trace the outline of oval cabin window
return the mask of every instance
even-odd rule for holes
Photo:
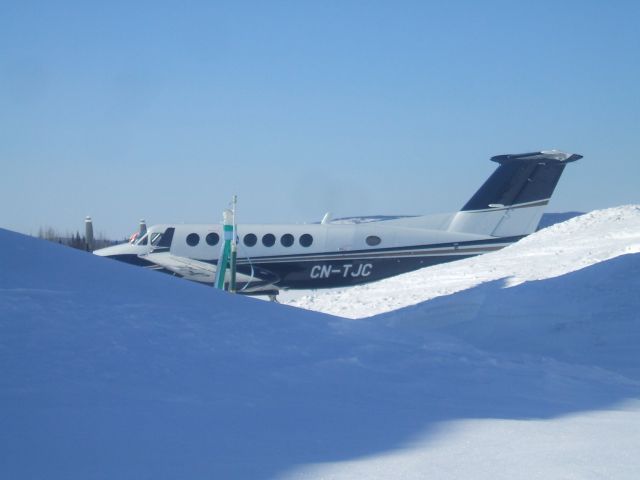
[[[262,238],[262,242],[264,246],[268,247],[272,247],[275,243],[275,235],[268,233],[270,234],[265,234]]]
[[[254,247],[257,242],[257,238],[255,234],[251,233],[250,233],[244,236],[244,244],[249,247]]]
[[[218,244],[219,240],[219,236],[217,233],[213,232],[208,234],[207,233],[206,240],[205,238],[207,244],[211,246],[214,246]]]
[[[299,241],[300,245],[304,247],[308,247],[312,245],[313,241],[313,237],[309,234],[304,234],[300,237]]]
[[[194,247],[195,246],[199,244],[200,238],[198,234],[196,233],[190,233],[186,238],[186,243],[190,246]]]
[[[380,244],[381,242],[381,238],[377,236],[373,235],[366,237],[366,241],[367,245],[372,246],[376,246]]]
[[[284,234],[281,238],[281,244],[286,247],[290,247],[294,242],[294,238],[292,234]]]

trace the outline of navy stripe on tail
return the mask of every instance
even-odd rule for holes
[[[501,164],[461,210],[463,211],[482,210],[490,208],[503,207],[546,200],[550,198],[567,163],[580,159],[581,155],[552,151],[521,154],[495,156],[490,159]]]

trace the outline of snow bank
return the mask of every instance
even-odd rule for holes
[[[289,305],[351,318],[361,318],[394,310],[473,287],[482,283],[508,277],[508,285],[515,285],[527,281],[555,277],[621,255],[640,251],[640,206],[630,205],[592,212],[555,225],[535,233],[515,244],[500,251],[473,258],[427,268],[370,284],[346,289],[314,292],[306,296],[288,301]]]
[[[638,334],[638,255],[616,256],[592,241],[592,256],[604,261],[572,273],[504,289],[500,280],[416,306],[359,322],[227,294],[202,286],[2,230],[0,232],[0,477],[17,479],[350,478],[603,478],[632,479],[640,467],[639,403]],[[629,225],[637,211],[621,209],[628,218],[617,223],[629,236],[617,249],[635,249]],[[564,253],[558,253],[556,264],[564,263]]]
[[[482,349],[519,355],[525,354],[548,357],[574,364],[593,365],[634,378],[640,378],[640,300],[637,295],[640,290],[640,254],[628,254],[552,278],[527,282],[505,289],[506,280],[488,282],[468,290],[374,317],[370,320],[404,331],[412,327],[417,335],[429,335],[434,332],[445,333]]]

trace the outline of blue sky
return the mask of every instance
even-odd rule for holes
[[[18,2],[0,8],[0,227],[35,234],[40,226],[51,225],[63,231],[82,230],[84,215],[92,215],[97,230],[115,238],[135,231],[139,217],[150,222],[218,222],[233,192],[238,194],[240,222],[316,222],[328,210],[339,216],[363,214],[426,213],[458,210],[493,170],[490,155],[557,148],[586,156],[566,170],[550,207],[551,211],[586,210],[639,202],[640,69],[640,2],[565,1],[561,2],[363,2],[29,2]]]

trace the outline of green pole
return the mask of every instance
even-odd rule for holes
[[[237,249],[234,241],[231,246],[230,267],[230,289],[229,289],[231,293],[236,293],[236,269]]]
[[[231,243],[233,236],[233,226],[231,222],[231,213],[228,209],[223,212],[223,241],[217,267],[215,284],[215,288],[221,289],[225,290],[225,280],[227,268],[229,264],[231,249]]]
[[[236,271],[237,249],[237,240],[236,217],[236,211],[237,197],[238,196],[234,195],[232,205],[232,234],[231,247],[230,270],[230,293],[236,293]]]

